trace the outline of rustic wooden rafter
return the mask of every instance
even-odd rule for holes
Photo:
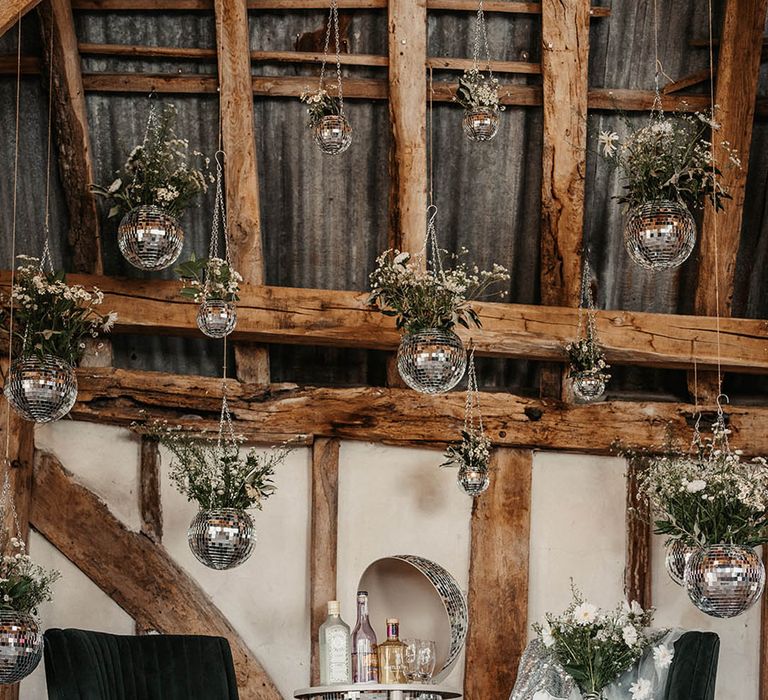
[[[162,540],[163,532],[163,523],[161,489],[161,480],[159,442],[155,436],[143,435],[141,439],[139,469],[139,507],[141,522],[141,532],[155,542],[159,544]]]
[[[625,594],[627,601],[636,601],[646,609],[652,607],[652,570],[651,553],[652,549],[651,514],[647,501],[640,495],[638,488],[638,480],[647,463],[641,458],[628,459],[626,483],[626,525],[627,531],[625,573],[624,582]]]
[[[34,8],[42,0],[4,0],[0,5],[0,36],[4,35],[7,31],[17,23],[18,19]]]

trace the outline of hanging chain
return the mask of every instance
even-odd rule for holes
[[[331,0],[323,53],[319,84],[319,89],[321,92],[324,88],[326,65],[330,47],[331,30],[333,30],[335,45],[336,71],[338,96],[339,100],[339,110],[342,117],[344,111],[340,51],[340,37],[337,0]]]
[[[153,89],[148,96],[149,106],[149,111],[146,124],[144,136],[142,143],[142,149],[146,154],[146,149],[151,131],[156,125],[157,118],[155,101],[156,103],[156,94]],[[138,168],[134,168],[133,178],[132,183],[135,184],[138,176]]]
[[[437,207],[433,204],[428,207],[427,212],[429,217],[426,236],[425,247],[428,259],[432,266],[433,272],[444,279],[444,273],[440,250],[437,237],[436,225]]]
[[[7,509],[10,509],[17,538],[22,541],[22,535],[14,500],[11,493],[10,480],[10,471],[13,467],[9,459],[5,459],[5,473],[3,483],[2,492],[0,495],[0,514],[4,517]]]
[[[578,312],[578,317],[577,338],[595,341],[597,337],[595,313],[595,307],[591,284],[591,269],[588,261],[585,257],[583,265],[581,287],[581,297]]]
[[[218,436],[217,446],[220,451],[223,447],[226,432],[226,438],[231,444],[236,445],[237,441],[235,432],[228,404],[227,393],[227,384],[225,378],[222,383],[222,403]]]
[[[480,437],[483,435],[483,427],[482,414],[480,408],[479,388],[476,375],[475,362],[475,348],[471,342],[467,374],[468,378],[467,392],[465,404],[465,413],[464,428],[465,432],[472,434],[475,430],[475,417],[477,417],[477,423]]]
[[[479,72],[481,40],[485,51],[486,65],[490,80],[493,76],[491,68],[491,63],[486,24],[483,4],[483,0],[479,0],[475,23],[475,31],[473,53],[473,69]]]
[[[224,196],[223,181],[223,160],[227,158],[223,150],[218,150],[215,157],[217,167],[215,201],[212,224],[212,228],[211,239],[209,249],[209,258],[218,257],[218,244],[220,233],[223,233],[225,254],[225,260],[228,265],[230,264],[230,254],[228,226]]]

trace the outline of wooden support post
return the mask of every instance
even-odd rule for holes
[[[47,0],[39,7],[43,44],[48,71],[53,71],[53,94],[49,96],[53,103],[61,177],[68,209],[69,223],[69,242],[72,254],[71,271],[95,274],[103,274],[101,254],[100,225],[95,198],[89,189],[94,180],[84,89],[72,10],[69,0]],[[52,35],[53,41],[53,55],[48,55]]]
[[[4,35],[7,31],[17,23],[18,19],[36,6],[41,0],[4,0],[0,5],[0,36]]]
[[[541,300],[543,305],[578,306],[579,301],[582,259],[582,242],[587,133],[588,75],[590,6],[589,0],[577,0],[567,3],[556,0],[542,0],[542,16],[543,168],[542,187],[541,265],[540,276]],[[559,398],[563,395],[561,367],[543,367],[540,380],[542,396]]]
[[[131,532],[111,514],[106,505],[93,494],[75,481],[54,456],[37,452],[35,459],[32,503],[30,517],[32,526],[142,626],[165,633],[214,635],[226,637],[231,645],[241,700],[281,700],[281,695],[263,668],[236,631],[193,579],[158,545],[142,534]]]
[[[628,601],[636,601],[645,609],[652,607],[652,580],[651,543],[652,539],[651,524],[651,514],[647,503],[638,492],[638,478],[647,465],[642,457],[627,460],[627,469],[626,488],[627,492],[626,509],[627,544],[625,570],[625,594]]]
[[[486,700],[507,697],[514,685],[519,661],[526,644],[528,629],[528,577],[531,501],[532,451],[501,448],[493,450],[491,484],[486,493],[474,500],[472,518],[471,555],[468,604],[470,624],[466,648],[464,696],[467,700]]]
[[[319,643],[318,632],[327,615],[327,601],[336,599],[337,581],[337,542],[339,453],[340,443],[338,439],[319,438],[314,441],[312,456],[312,498],[310,568],[311,644],[311,681],[313,685],[319,685],[320,672],[319,663]]]
[[[389,102],[392,139],[390,158],[390,245],[414,253],[422,249],[425,237],[427,200],[427,160],[425,70],[427,55],[427,23],[426,0],[391,0],[388,4],[389,64]]]
[[[163,534],[163,520],[161,499],[159,442],[155,437],[145,435],[141,437],[139,506],[141,519],[141,532],[157,544],[161,543]]]
[[[214,0],[215,8],[223,147],[226,154],[225,168],[227,211],[233,265],[247,283],[263,285],[265,280],[262,246],[258,175],[254,129],[254,117],[247,6],[245,0]],[[269,356],[267,348],[248,345],[235,346],[235,357],[238,377],[245,381],[264,384],[269,383]]]

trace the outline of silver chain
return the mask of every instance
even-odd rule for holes
[[[16,537],[21,541],[22,535],[15,506],[10,487],[10,471],[13,467],[9,459],[5,459],[5,472],[1,496],[0,497],[0,512],[4,518],[6,507],[10,509],[13,519],[14,526],[16,531]]]
[[[42,255],[40,261],[40,270],[44,272],[47,265],[48,271],[52,276],[54,273],[54,268],[53,266],[49,243],[49,231],[47,225],[45,227],[45,240]]]
[[[577,335],[580,340],[584,338],[596,342],[597,338],[595,305],[591,285],[591,269],[588,261],[585,257],[583,265],[581,288],[581,295],[578,313],[578,322]]]
[[[482,414],[480,408],[479,390],[477,381],[475,365],[475,350],[473,345],[471,345],[467,372],[468,378],[467,394],[465,404],[465,408],[464,431],[471,434],[475,428],[475,418],[477,415],[477,421],[480,435],[483,436],[483,425]]]
[[[331,0],[324,47],[323,58],[321,66],[319,85],[319,90],[323,90],[324,86],[326,66],[330,45],[331,30],[333,29],[335,44],[336,70],[339,105],[340,114],[343,116],[344,109],[343,104],[343,96],[341,66],[340,55],[340,38],[337,0]]]
[[[223,447],[226,431],[228,440],[232,445],[237,445],[237,441],[228,404],[227,395],[227,390],[226,379],[222,383],[222,403],[218,436],[217,446],[220,451]]]
[[[155,102],[156,100],[156,95],[154,90],[148,95],[149,105],[149,111],[146,124],[144,136],[142,144],[142,148],[145,152],[151,130],[156,123],[157,118]],[[134,168],[133,178],[132,183],[135,184],[138,173],[138,169]]]
[[[475,24],[475,32],[473,52],[473,67],[475,71],[479,71],[480,53],[480,45],[482,40],[485,52],[487,71],[491,80],[493,76],[491,68],[491,63],[487,32],[483,4],[483,0],[479,0]]]
[[[213,214],[211,239],[209,249],[209,258],[218,257],[218,243],[221,230],[223,231],[225,254],[225,260],[228,265],[230,264],[230,255],[228,225],[226,211],[223,189],[223,160],[227,157],[223,150],[216,151],[215,157],[217,169],[216,182],[215,202]]]
[[[429,217],[425,243],[425,247],[429,262],[431,263],[433,271],[441,277],[444,277],[444,273],[439,245],[438,243],[436,227],[437,207],[434,205],[430,205],[427,210]]]

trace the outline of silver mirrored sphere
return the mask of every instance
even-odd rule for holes
[[[606,376],[600,373],[584,372],[572,372],[570,378],[572,389],[575,396],[581,403],[588,403],[598,401],[604,394],[606,387]]]
[[[472,497],[478,496],[487,490],[490,484],[489,471],[487,466],[468,467],[467,465],[462,465],[459,469],[457,479],[458,486],[463,492]]]
[[[462,124],[463,131],[468,139],[474,141],[490,141],[497,135],[500,118],[498,109],[490,107],[478,107],[471,109],[465,109]]]
[[[352,141],[352,129],[346,117],[339,115],[327,115],[323,117],[314,125],[313,130],[314,139],[321,151],[324,153],[333,155],[341,153],[348,149]]]
[[[43,647],[43,636],[39,629],[38,623],[31,614],[12,611],[0,611],[0,684],[5,685],[17,683],[33,672],[41,660]]]
[[[197,315],[197,324],[199,329],[206,335],[213,338],[222,338],[230,334],[235,329],[237,318],[237,309],[234,303],[221,300],[205,300],[200,304]]]
[[[197,559],[206,566],[213,569],[221,570],[234,568],[245,562],[251,554],[256,538],[252,517],[246,511],[235,509],[217,509],[198,512],[188,530],[188,542],[191,550]]]
[[[633,207],[629,212],[624,231],[624,238],[626,250],[633,261],[644,268],[656,271],[667,270],[680,266],[690,255],[696,243],[696,224],[688,208],[677,202],[665,200],[658,200]]]
[[[74,369],[66,362],[50,354],[41,357],[34,355],[18,358],[13,361],[4,389],[4,394],[11,407],[26,420],[43,423],[59,420],[69,412],[76,401],[78,386]]]
[[[755,603],[763,592],[765,581],[765,569],[761,559],[752,548],[734,545],[714,545],[700,549],[691,555],[685,568],[684,583],[690,599],[698,609],[710,616],[720,618],[730,618],[742,614]]]
[[[421,393],[432,394],[444,393],[455,387],[461,380],[465,373],[467,361],[466,353],[462,341],[454,332],[433,329],[416,333],[405,334],[402,338],[398,349],[397,362],[399,374],[407,386]]]
[[[184,233],[176,218],[170,215],[160,208],[152,205],[142,205],[133,209],[124,216],[118,227],[118,245],[123,256],[130,264],[140,269],[154,271],[169,267],[177,260],[183,247]]]
[[[680,540],[673,540],[666,546],[665,567],[671,579],[678,585],[683,586],[685,568],[689,558],[698,548],[686,544]]]

